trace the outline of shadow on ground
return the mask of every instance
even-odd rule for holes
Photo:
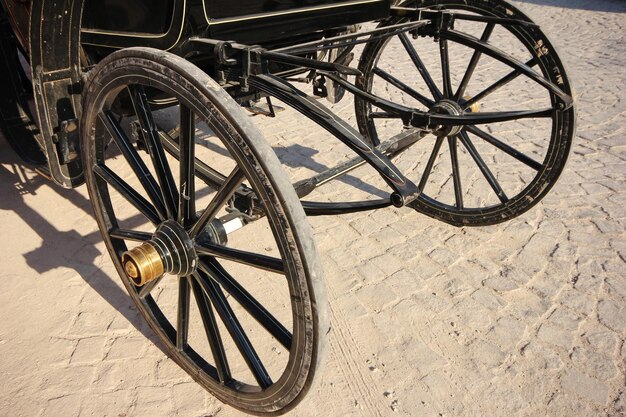
[[[41,274],[55,268],[64,267],[74,269],[78,275],[117,311],[123,315],[135,328],[164,352],[163,346],[134,307],[129,297],[113,280],[118,278],[105,275],[95,262],[102,253],[93,246],[101,239],[98,231],[82,237],[74,230],[60,231],[42,215],[46,206],[34,208],[25,203],[24,195],[36,195],[40,189],[49,188],[71,203],[80,210],[92,217],[92,208],[88,199],[75,190],[63,189],[39,175],[32,178],[25,174],[29,171],[9,147],[4,138],[0,135],[0,206],[0,210],[12,210],[42,239],[42,246],[24,255],[25,260],[34,272]],[[80,261],[72,260],[72,249],[78,247],[80,252]]]

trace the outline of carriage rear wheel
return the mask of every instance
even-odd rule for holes
[[[502,21],[481,22],[456,19],[453,24],[454,38],[415,37],[405,33],[387,39],[371,41],[365,48],[358,66],[365,76],[357,78],[357,85],[363,90],[424,111],[459,117],[480,113],[490,113],[496,117],[492,123],[441,127],[394,159],[394,163],[417,184],[422,194],[409,206],[425,214],[454,225],[480,226],[504,222],[525,212],[543,198],[555,183],[564,168],[574,133],[574,107],[560,107],[559,95],[572,97],[572,90],[563,66],[552,44],[537,25],[506,24]],[[478,17],[483,16],[531,22],[529,18],[513,6],[501,0],[422,0],[404,2],[403,5],[455,12]],[[391,118],[357,97],[355,103],[359,130],[376,144],[402,130],[402,121]],[[541,84],[510,63],[519,62],[539,75]],[[507,59],[499,60],[486,53],[488,48],[509,54]],[[402,22],[402,18],[393,18],[380,25],[390,25]],[[506,122],[498,118],[508,113]]]
[[[98,64],[91,73],[85,89],[81,137],[87,184],[99,227],[111,257],[134,303],[162,342],[171,358],[219,400],[251,414],[282,414],[297,404],[312,384],[328,328],[321,270],[304,212],[273,151],[230,96],[197,67],[172,54],[148,48],[130,48],[113,53]],[[170,123],[178,124],[179,137],[171,138],[159,125]],[[176,158],[165,153],[175,142]]]

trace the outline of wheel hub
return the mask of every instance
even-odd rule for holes
[[[460,105],[454,101],[448,99],[444,99],[434,104],[429,111],[439,114],[456,116],[460,116],[464,114],[464,112]],[[461,125],[453,125],[447,126],[439,125],[435,127],[433,133],[437,136],[453,136],[457,134],[461,131],[462,127]]]
[[[166,273],[182,276],[187,276],[194,272],[197,266],[198,258],[193,242],[183,227],[173,220],[167,220],[159,225],[151,239],[141,245],[123,253],[122,258],[122,264],[127,275],[136,286],[141,286],[160,277]]]

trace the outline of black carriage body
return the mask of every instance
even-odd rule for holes
[[[389,0],[357,0],[345,1],[323,0],[247,0],[243,1],[215,0],[194,1],[176,0],[87,0],[84,5],[82,43],[99,47],[117,48],[135,46],[148,46],[166,50],[174,49],[191,36],[234,41],[251,44],[261,44],[278,40],[298,39],[298,36],[336,27],[374,20],[389,15]]]

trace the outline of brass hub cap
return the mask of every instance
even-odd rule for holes
[[[171,220],[167,220],[159,225],[151,239],[136,247],[123,253],[122,258],[122,264],[126,274],[136,286],[141,286],[160,277],[166,273],[182,276],[186,276],[192,273],[197,267],[198,259],[193,242],[181,225]]]

